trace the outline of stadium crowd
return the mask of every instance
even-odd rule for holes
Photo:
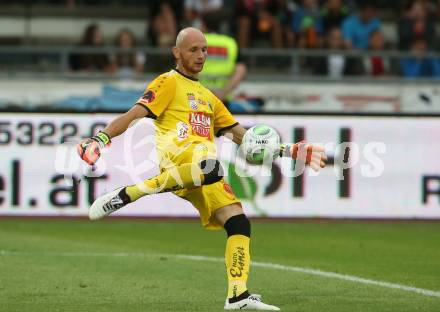
[[[325,50],[329,52],[318,56],[300,58],[300,65],[306,73],[337,78],[344,76],[373,76],[440,77],[440,60],[430,55],[440,50],[436,24],[440,16],[440,1],[436,0],[373,1],[363,0],[179,0],[158,0],[144,1],[132,0],[123,2],[148,6],[148,25],[145,38],[136,38],[130,29],[122,29],[112,43],[104,42],[102,33],[106,31],[97,24],[89,25],[85,30],[79,46],[92,46],[99,47],[107,44],[119,47],[123,50],[135,47],[151,46],[167,48],[173,46],[178,30],[187,26],[200,27],[204,16],[208,14],[217,16],[221,21],[221,32],[232,36],[237,40],[239,48],[263,47]],[[70,66],[72,71],[87,70],[108,72],[139,73],[145,71],[146,55],[128,50],[112,54],[74,55],[70,56]],[[393,13],[390,21],[395,25],[397,37],[391,42],[385,33],[380,13],[384,7]],[[81,4],[106,4],[99,0],[46,0],[51,3],[64,3],[70,6]],[[409,52],[406,58],[394,58],[384,57],[382,52],[391,51]],[[372,51],[368,56],[354,56],[340,51]]]

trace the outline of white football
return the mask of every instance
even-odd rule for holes
[[[256,125],[247,130],[243,138],[242,143],[242,148],[247,161],[252,164],[260,164],[272,161],[279,156],[280,150],[280,137],[278,133],[272,127],[265,125]]]

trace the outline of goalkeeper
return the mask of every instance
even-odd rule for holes
[[[92,220],[99,219],[146,195],[172,191],[176,195],[189,201],[198,209],[203,226],[208,229],[225,228],[228,237],[226,242],[225,259],[228,282],[228,293],[224,308],[228,310],[241,309],[268,310],[280,310],[277,307],[263,303],[260,296],[249,293],[246,284],[248,278],[250,262],[249,246],[251,230],[249,221],[243,212],[241,204],[223,178],[222,168],[216,156],[214,137],[224,135],[232,139],[236,144],[240,144],[246,130],[238,124],[220,100],[197,81],[197,74],[202,71],[207,55],[207,42],[202,32],[194,28],[185,28],[177,35],[176,44],[172,51],[177,63],[176,69],[159,76],[148,86],[144,94],[130,110],[115,119],[99,135],[78,143],[78,151],[82,159],[92,166],[98,159],[102,148],[109,144],[112,138],[124,133],[131,123],[138,118],[147,117],[154,119],[156,128],[156,145],[161,173],[138,184],[119,188],[98,198],[90,208],[89,216]],[[325,158],[322,148],[309,145],[307,163],[316,170],[325,165]],[[300,144],[283,145],[281,154],[296,157],[298,148],[306,145]]]

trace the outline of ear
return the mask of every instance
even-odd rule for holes
[[[178,47],[174,46],[172,49],[172,51],[173,55],[176,60],[180,59],[180,49]]]

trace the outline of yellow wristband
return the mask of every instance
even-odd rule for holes
[[[106,146],[111,143],[111,140],[109,136],[104,132],[100,131],[95,137],[99,142],[103,144],[103,146]]]

